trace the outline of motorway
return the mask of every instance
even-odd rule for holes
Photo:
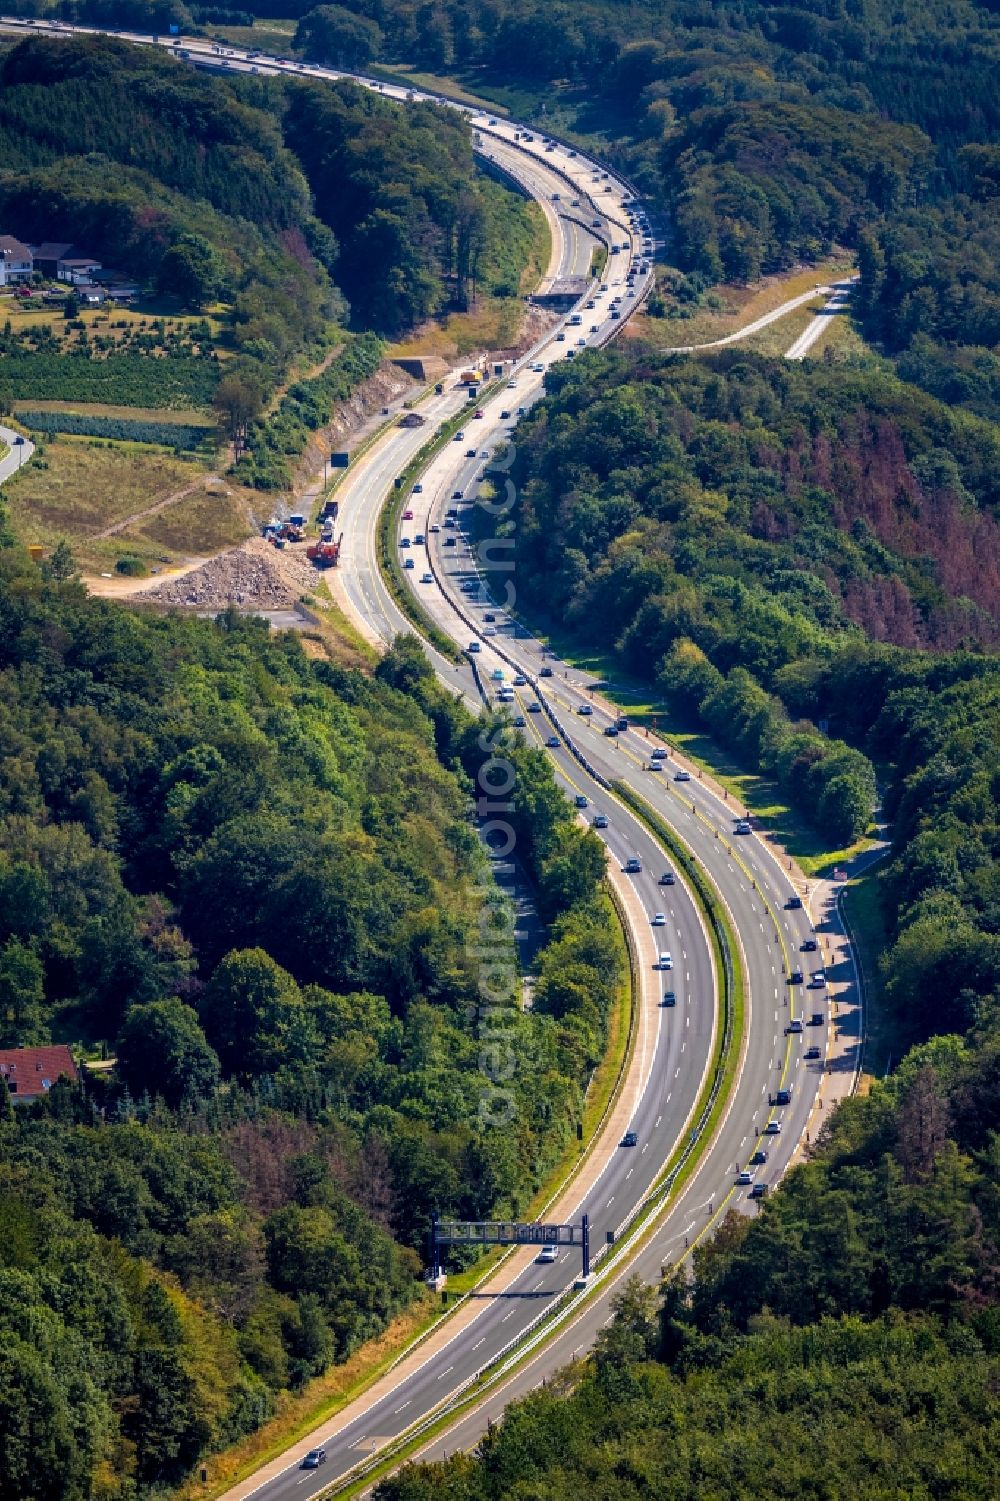
[[[358,462],[339,489],[344,540],[336,593],[369,636],[385,642],[411,625],[396,607],[379,573],[376,551],[377,518],[394,484],[436,425],[468,409],[462,432],[426,467],[396,539],[415,566],[405,571],[422,606],[467,655],[461,668],[430,650],[439,677],[475,705],[480,701],[470,668],[475,656],[482,681],[501,671],[526,734],[550,754],[557,779],[571,797],[588,801],[584,816],[606,818],[609,857],[620,865],[637,858],[642,868],[632,879],[649,927],[638,937],[642,963],[651,971],[660,950],[670,951],[673,968],[656,976],[663,992],[674,991],[675,1004],[659,1007],[652,1066],[630,1123],[637,1145],[613,1147],[601,1175],[574,1212],[589,1212],[595,1248],[629,1219],[687,1131],[711,1056],[717,1007],[711,953],[693,899],[683,883],[658,884],[671,865],[645,828],[601,782],[619,778],[636,788],[678,831],[716,883],[742,939],[748,986],[746,1032],[734,1097],[697,1171],[672,1204],[634,1268],[653,1279],[731,1207],[752,1212],[748,1186],[735,1183],[769,1121],[778,1127],[758,1177],[776,1183],[802,1137],[824,1069],[828,1027],[825,986],[810,992],[823,1025],[786,1036],[788,1021],[803,1018],[803,988],[786,982],[804,941],[815,940],[806,911],[784,906],[795,893],[771,852],[755,835],[735,836],[733,812],[697,780],[674,781],[685,769],[668,757],[666,771],[648,771],[653,743],[632,730],[613,738],[602,733],[614,716],[581,673],[555,660],[495,598],[512,603],[504,572],[500,589],[485,586],[491,558],[467,525],[486,469],[504,456],[518,413],[543,395],[545,371],[556,361],[610,338],[643,295],[645,275],[627,285],[633,263],[648,264],[653,246],[629,220],[628,189],[596,164],[536,138],[527,149],[514,141],[517,125],[473,120],[498,160],[549,202],[569,191],[584,204],[594,192],[621,248],[575,311],[581,323],[563,321],[507,373],[496,396],[472,405],[455,386],[421,404],[424,429],[392,429]],[[483,1298],[481,1310],[434,1359],[405,1372],[389,1395],[331,1421],[319,1435],[328,1453],[323,1485],[398,1435],[499,1355],[572,1280],[579,1266],[568,1251],[555,1266],[530,1265],[498,1293]],[[433,1454],[472,1443],[507,1401],[586,1347],[609,1313],[603,1288],[583,1314],[506,1385],[427,1452]],[[568,230],[558,259],[561,275],[587,275],[593,243],[579,224],[558,220]],[[290,1468],[255,1492],[272,1500],[314,1483]],[[790,1105],[774,1110],[768,1100],[778,1088],[790,1089]],[[561,736],[548,716],[529,707],[543,702],[562,727]],[[581,751],[600,779],[587,774],[570,747]],[[615,296],[623,316],[610,318]]]
[[[466,654],[460,667],[431,650],[435,672],[474,707],[481,703],[476,679],[513,691],[510,713],[551,759],[554,773],[585,819],[601,818],[610,861],[641,864],[629,880],[644,915],[633,934],[646,990],[673,991],[673,1005],[656,1004],[630,1126],[635,1146],[612,1144],[567,1214],[590,1213],[594,1249],[628,1222],[690,1127],[716,1038],[718,977],[698,909],[683,880],[660,884],[671,863],[642,824],[608,788],[612,780],[629,784],[674,828],[712,880],[739,936],[746,983],[744,1030],[732,1092],[692,1175],[674,1196],[629,1268],[654,1281],[730,1211],[755,1212],[747,1185],[735,1181],[755,1150],[768,1152],[755,1180],[773,1187],[801,1142],[829,1067],[856,1069],[856,1054],[831,1055],[831,998],[825,980],[790,984],[789,972],[819,970],[823,954],[802,947],[819,941],[778,859],[756,832],[738,833],[733,810],[666,746],[633,729],[607,736],[617,711],[585,673],[555,659],[516,617],[509,577],[479,538],[472,517],[485,470],[503,460],[518,414],[542,396],[547,368],[617,334],[648,288],[655,246],[624,182],[598,162],[513,123],[468,110],[481,150],[545,204],[558,239],[557,276],[587,276],[597,235],[616,245],[603,279],[501,380],[500,391],[475,405],[456,386],[422,401],[423,429],[389,428],[350,469],[338,492],[344,539],[336,593],[369,637],[384,642],[412,626],[393,601],[377,565],[376,521],[394,482],[438,425],[468,407],[464,431],[427,466],[396,540],[415,566],[405,571],[423,607]],[[435,1410],[518,1338],[571,1285],[579,1269],[574,1252],[551,1265],[521,1264],[426,1360],[414,1354],[378,1399],[357,1401],[308,1438],[325,1446],[328,1460],[319,1472],[298,1469],[306,1442],[229,1494],[277,1500],[316,1493]],[[429,1447],[429,1455],[471,1444],[505,1403],[586,1348],[609,1315],[608,1300],[621,1271],[617,1264],[596,1277],[575,1318],[457,1427]],[[211,43],[185,39],[179,50],[206,66],[343,77],[332,70],[213,52]],[[427,97],[385,85],[373,85],[390,97]],[[778,1088],[790,1091],[787,1106],[769,1103]],[[662,950],[671,954],[671,970],[654,969]],[[661,770],[652,770],[654,748],[666,751]]]

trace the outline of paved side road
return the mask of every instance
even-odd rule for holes
[[[802,333],[797,338],[786,352],[785,359],[796,361],[804,359],[829,323],[831,316],[848,312],[850,296],[858,280],[857,276],[833,285],[832,296]]]
[[[7,445],[11,451],[0,459],[0,485],[11,477],[21,464],[28,462],[34,451],[34,445],[25,437],[19,446],[15,446],[18,438],[23,436],[0,424],[0,443]]]

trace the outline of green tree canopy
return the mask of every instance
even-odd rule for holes
[[[323,5],[309,11],[299,22],[295,34],[295,45],[308,59],[322,64],[351,69],[361,68],[379,56],[383,39],[381,30],[376,21],[363,14],[357,14],[340,5]]]
[[[218,252],[205,237],[191,233],[180,236],[163,257],[158,274],[158,284],[161,291],[177,296],[185,307],[198,311],[217,300],[225,285],[227,274],[225,263]]]
[[[219,1080],[219,1059],[207,1041],[194,1010],[176,998],[133,1007],[126,1016],[117,1044],[117,1069],[133,1096],[138,1098],[144,1092],[161,1096],[171,1108],[210,1094]]]

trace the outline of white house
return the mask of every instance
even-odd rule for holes
[[[57,270],[58,279],[75,285],[90,285],[93,281],[95,274],[101,271],[102,263],[94,258],[87,256],[78,256],[59,260]]]
[[[11,236],[1,235],[0,240],[0,286],[30,283],[33,271],[33,258],[30,248]]]

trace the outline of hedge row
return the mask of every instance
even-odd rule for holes
[[[111,417],[74,413],[31,410],[20,410],[17,416],[28,427],[37,432],[51,434],[59,433],[153,444],[184,450],[195,450],[206,440],[215,436],[216,430],[213,426]]]

